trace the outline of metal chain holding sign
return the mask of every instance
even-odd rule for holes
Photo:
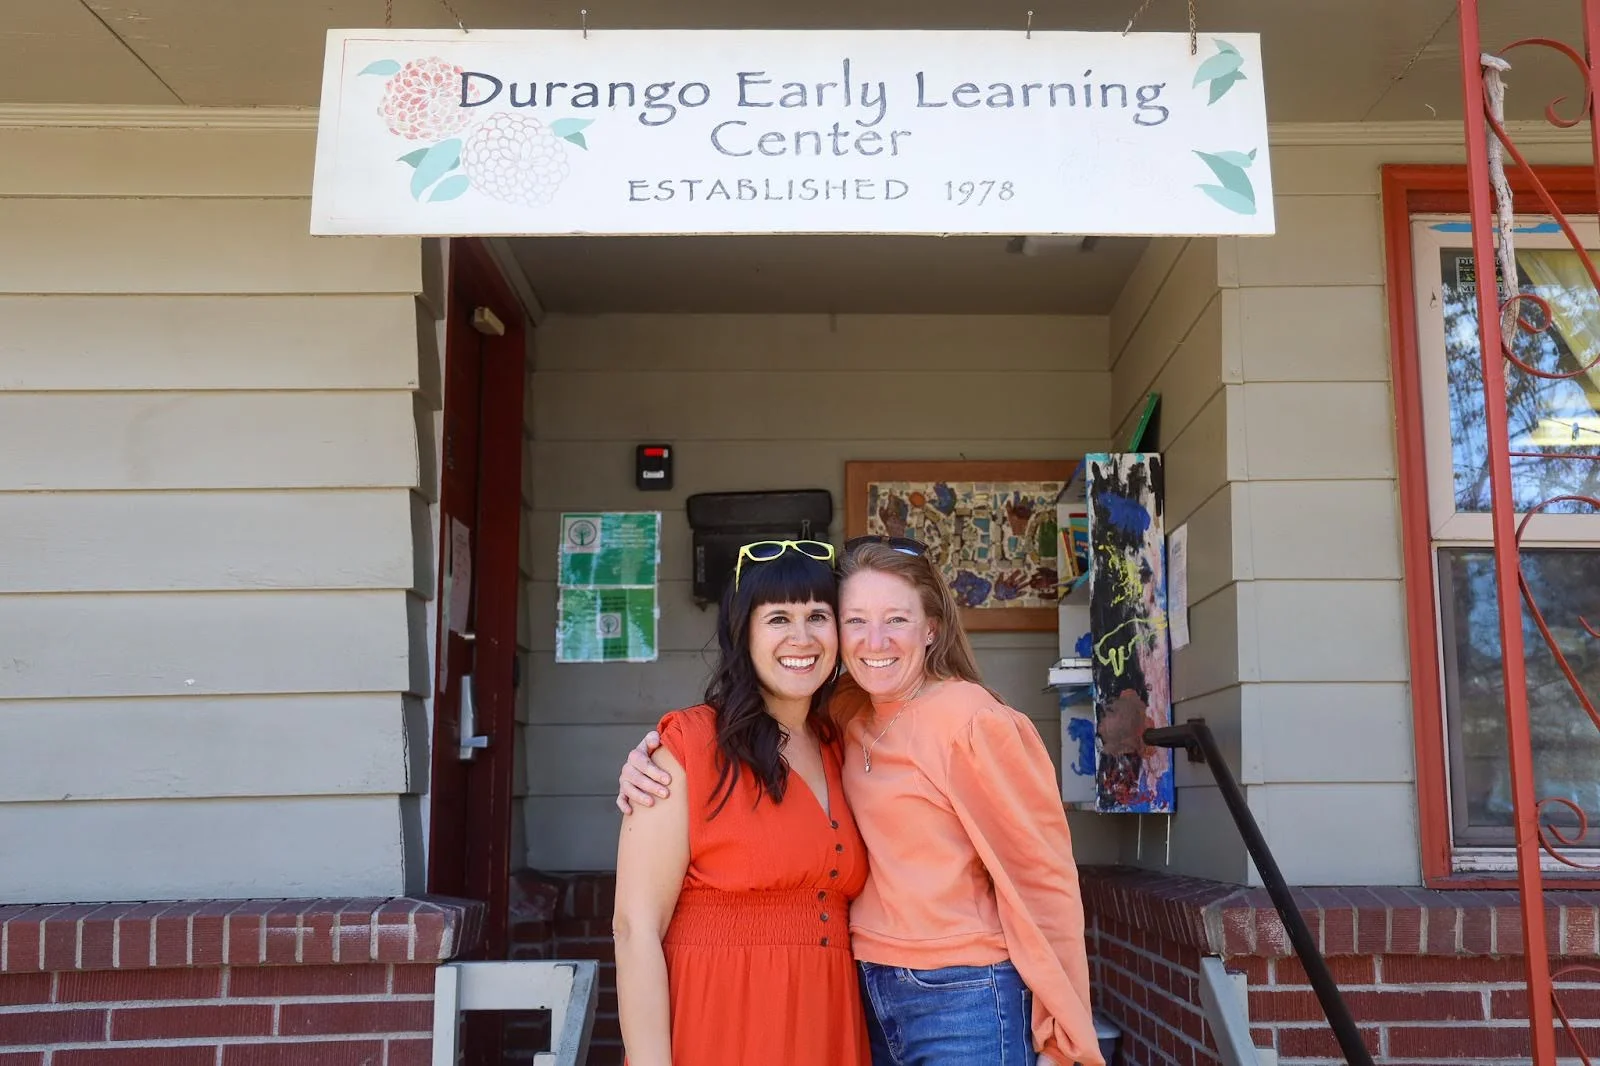
[[[1197,17],[1195,0],[1188,0],[1187,7],[1190,50],[1191,57],[1197,54]],[[1139,7],[1130,18],[1123,32],[1123,37],[1130,33],[1137,22],[1149,7],[1154,0],[1144,0]]]

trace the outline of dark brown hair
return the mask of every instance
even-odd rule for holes
[[[748,769],[761,784],[756,803],[765,795],[781,803],[787,788],[789,767],[782,753],[784,738],[778,722],[769,714],[749,646],[750,621],[758,607],[774,603],[826,603],[837,612],[838,580],[832,566],[790,549],[771,561],[744,565],[737,586],[730,580],[719,611],[717,633],[721,658],[705,693],[705,702],[715,710],[719,776],[710,798],[717,803],[711,817],[719,813],[733,794],[742,771]],[[829,680],[813,695],[806,725],[824,744],[834,743],[839,733],[826,708],[834,686]]]

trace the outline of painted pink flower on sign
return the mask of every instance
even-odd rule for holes
[[[392,133],[413,140],[437,140],[466,128],[472,120],[472,113],[461,106],[463,68],[435,56],[409,61],[386,82],[379,111]],[[468,89],[468,100],[477,100],[482,91],[475,85]]]
[[[386,78],[376,111],[393,135],[424,144],[396,159],[410,168],[409,191],[415,201],[431,203],[454,201],[472,190],[503,202],[527,206],[547,206],[570,173],[569,145],[585,151],[589,146],[583,132],[594,120],[567,116],[546,124],[531,116],[504,112],[481,115],[481,109],[462,105],[463,90],[468,105],[483,99],[479,85],[464,86],[464,69],[434,55],[404,63],[386,58],[370,62],[357,76]]]

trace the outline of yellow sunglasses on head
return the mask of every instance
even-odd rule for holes
[[[793,549],[814,560],[831,563],[835,558],[835,547],[830,543],[812,540],[764,540],[750,543],[740,547],[736,563],[734,587],[737,591],[744,561],[748,559],[753,563],[772,561],[780,557],[788,550]]]

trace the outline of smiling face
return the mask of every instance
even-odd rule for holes
[[[923,683],[927,648],[936,632],[915,586],[901,577],[875,570],[861,570],[842,581],[840,595],[841,648],[846,667],[858,684],[877,702],[909,699]]]
[[[839,639],[834,611],[827,602],[811,601],[804,603],[770,603],[757,606],[751,612],[748,637],[749,653],[762,689],[770,697],[781,700],[807,700],[832,676],[838,656]]]

